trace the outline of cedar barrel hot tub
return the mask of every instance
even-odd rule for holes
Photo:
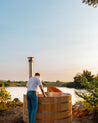
[[[38,96],[38,109],[36,115],[36,123],[71,123],[72,121],[72,102],[71,95],[68,93],[51,92],[46,92],[47,97],[44,97],[41,95]],[[28,123],[28,115],[27,104],[26,95],[24,95],[23,111],[23,119],[25,123]]]

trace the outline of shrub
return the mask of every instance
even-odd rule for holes
[[[11,100],[11,96],[9,92],[8,92],[4,86],[3,84],[2,87],[0,89],[0,111],[6,110],[7,108],[6,104],[7,102],[7,101]]]
[[[8,108],[11,107],[22,106],[24,104],[20,101],[18,102],[12,101],[8,101],[6,104]]]
[[[3,102],[1,103],[6,102],[10,100],[11,100],[11,96],[9,92],[8,92],[4,86],[3,84],[2,87],[0,89],[0,102]]]
[[[96,85],[96,81],[94,82],[88,82],[86,78],[84,78],[86,77],[82,78],[82,83],[80,84],[84,86],[87,93],[81,92],[76,92],[78,91],[74,92],[77,93],[75,94],[82,98],[91,106],[92,106],[95,112],[98,112],[98,85]]]
[[[79,100],[75,103],[78,104],[83,105],[84,109],[91,110],[95,109],[94,108],[94,106],[90,105],[89,106],[89,102],[88,104],[86,100]]]

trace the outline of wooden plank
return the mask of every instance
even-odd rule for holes
[[[40,120],[36,120],[36,123],[71,123],[72,119],[72,117],[67,117],[72,115],[72,104],[71,99],[72,101],[72,96],[70,95],[65,95],[67,96],[61,95],[63,96],[51,97],[38,97],[38,109],[36,114],[36,118]],[[28,117],[27,102],[26,95],[24,95],[23,111],[23,118],[24,122],[28,123]],[[48,120],[51,119],[50,121]]]

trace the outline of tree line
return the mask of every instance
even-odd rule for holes
[[[74,86],[77,88],[84,88],[84,85],[82,84],[83,80],[84,78],[86,82],[89,82],[95,84],[93,83],[98,84],[98,73],[96,76],[91,73],[91,72],[87,70],[83,70],[83,73],[80,73],[76,74],[75,78],[74,76]]]

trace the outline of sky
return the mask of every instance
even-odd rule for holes
[[[78,73],[80,73],[85,69],[91,71],[95,76],[98,72],[98,8],[94,8],[82,3],[81,0],[0,0],[0,80],[28,80],[29,75],[28,71],[29,71],[28,61],[27,56],[34,56],[33,70],[35,74],[35,72],[40,72],[41,76],[41,80],[54,81],[58,80],[67,82],[68,81],[73,81],[73,77]]]

